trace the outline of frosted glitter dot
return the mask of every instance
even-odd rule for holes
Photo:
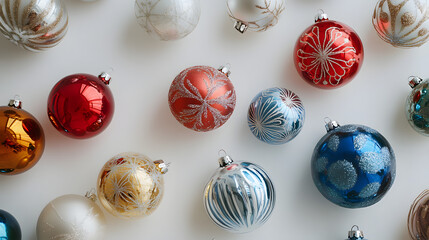
[[[355,169],[351,163],[345,160],[341,160],[336,162],[332,164],[328,170],[328,178],[331,183],[337,188],[342,190],[346,190],[352,188],[356,183],[357,178],[357,174]]]

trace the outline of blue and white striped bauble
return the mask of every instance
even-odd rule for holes
[[[259,139],[267,143],[277,145],[287,143],[297,136],[303,126],[305,118],[305,109],[299,97],[293,92],[287,89],[275,87],[267,89],[259,93],[251,102],[248,112],[248,124],[253,134]]]
[[[264,224],[270,216],[275,204],[275,193],[273,185],[267,173],[258,165],[247,162],[234,162],[227,156],[220,159],[220,166],[206,186],[204,198],[205,207],[211,219],[219,226],[231,232],[240,233],[250,232]]]

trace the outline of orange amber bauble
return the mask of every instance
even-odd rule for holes
[[[24,172],[33,167],[41,157],[44,150],[45,141],[43,129],[34,116],[23,110],[18,108],[7,106],[2,106],[0,109],[0,174],[7,175],[12,175]]]

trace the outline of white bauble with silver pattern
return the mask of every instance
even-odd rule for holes
[[[379,0],[375,8],[373,16],[373,24],[379,36],[385,41],[396,47],[408,48],[421,46],[429,40],[429,0]]]
[[[227,0],[227,8],[229,16],[235,21],[235,27],[239,32],[244,33],[248,29],[254,31],[260,32],[264,31],[273,26],[277,24],[280,14],[285,10],[285,4],[284,0]]]
[[[67,32],[68,24],[68,15],[64,5],[61,0],[0,0],[0,32],[9,40],[15,44],[20,46],[25,49],[35,52],[46,50],[57,45],[63,38]]]
[[[183,38],[192,32],[198,24],[201,10],[200,7],[200,0],[136,0],[135,5],[135,14],[139,23],[150,35],[162,40],[175,40]]]
[[[106,220],[102,211],[95,202],[95,196],[93,195],[85,197],[78,195],[71,194],[59,197],[50,202],[42,211],[37,222],[37,240],[44,240],[58,239],[67,240],[103,240],[104,236]]]

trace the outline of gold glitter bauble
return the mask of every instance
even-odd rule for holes
[[[167,167],[162,160],[157,161],[153,161],[144,155],[136,153],[122,153],[114,157],[107,162],[101,170],[98,178],[97,189],[99,199],[104,208],[113,215],[124,218],[144,217],[150,215],[159,205],[164,192],[163,174],[167,171]]]

